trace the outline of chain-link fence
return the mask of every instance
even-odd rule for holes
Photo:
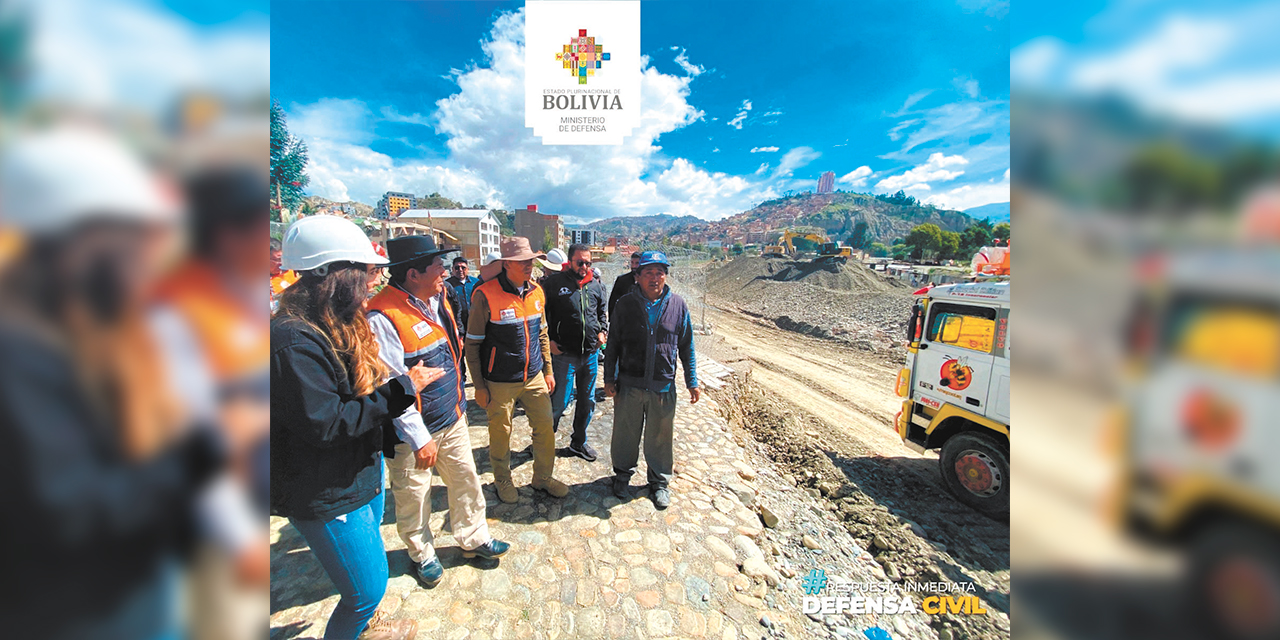
[[[685,301],[690,313],[695,332],[706,333],[710,332],[706,314],[706,287],[705,268],[711,259],[709,253],[673,246],[654,243],[641,244],[641,251],[663,251],[671,264],[667,281],[673,292],[681,296]],[[616,253],[610,255],[608,261],[597,263],[610,294],[615,279],[630,269],[630,253]]]

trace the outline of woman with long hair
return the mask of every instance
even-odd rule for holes
[[[288,517],[309,545],[342,596],[324,631],[326,639],[397,640],[414,637],[417,621],[373,619],[386,587],[389,570],[379,529],[384,509],[382,449],[384,426],[415,402],[417,392],[431,382],[433,372],[419,365],[381,385],[389,372],[378,356],[378,347],[362,310],[370,285],[387,259],[375,253],[363,232],[352,222],[333,216],[313,216],[298,221],[286,232],[283,245],[283,267],[299,272],[302,277],[282,294],[271,324],[271,504],[273,514]]]

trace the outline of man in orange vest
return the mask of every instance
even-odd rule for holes
[[[531,280],[534,260],[546,258],[546,254],[532,252],[527,238],[515,237],[502,242],[500,258],[481,268],[481,283],[473,292],[466,339],[466,356],[474,387],[476,403],[488,412],[490,439],[489,454],[499,499],[507,503],[518,502],[518,494],[510,475],[510,432],[515,403],[521,401],[532,429],[532,445],[534,456],[532,487],[559,498],[568,494],[567,486],[552,477],[555,458],[555,448],[550,394],[555,390],[547,326],[544,321],[545,299],[541,288]]]
[[[265,524],[269,478],[269,354],[268,307],[261,295],[261,271],[265,265],[259,242],[269,233],[268,184],[259,171],[249,166],[208,169],[187,183],[192,219],[193,253],[159,284],[154,322],[167,344],[173,345],[174,354],[195,356],[184,362],[182,391],[193,413],[217,420],[232,446],[232,474],[222,477],[200,501],[208,538],[193,573],[193,627],[201,630],[196,638],[241,633],[241,629],[260,623],[263,592],[269,580],[269,546]]]
[[[445,293],[443,256],[451,251],[438,249],[432,237],[410,236],[390,240],[387,244],[391,282],[367,303],[369,324],[380,346],[380,356],[396,376],[421,362],[438,377],[420,392],[418,403],[393,421],[395,430],[384,430],[390,446],[384,452],[396,507],[397,529],[417,567],[417,578],[427,587],[437,586],[444,572],[435,552],[430,528],[432,467],[448,487],[450,529],[467,557],[495,558],[508,551],[509,544],[492,538],[486,523],[486,503],[474,462],[467,419],[463,377],[460,371],[462,346],[452,307]]]

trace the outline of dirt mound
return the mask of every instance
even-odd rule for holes
[[[889,278],[868,269],[856,262],[841,263],[834,261],[794,261],[755,257],[739,257],[713,269],[707,276],[708,286],[713,290],[747,286],[751,280],[770,280],[782,282],[800,282],[842,293],[876,293],[906,289],[908,285],[895,278]]]
[[[708,301],[713,304],[771,320],[781,328],[816,337],[840,340],[871,352],[899,348],[912,300],[910,288],[899,280],[883,276],[856,263],[809,262],[749,257],[742,257],[710,269],[706,276]]]

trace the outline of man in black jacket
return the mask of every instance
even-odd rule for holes
[[[573,433],[567,451],[590,462],[596,460],[597,454],[586,441],[587,431],[595,406],[595,386],[598,364],[597,354],[608,330],[603,285],[593,276],[590,248],[583,244],[570,245],[568,267],[548,278],[543,284],[546,300],[546,311],[556,389],[552,395],[553,415],[553,429],[558,430],[558,425],[569,403],[576,398]]]
[[[613,314],[618,300],[630,292],[636,283],[636,277],[639,266],[641,252],[633,252],[630,257],[630,271],[618,277],[615,281],[608,300],[608,316],[611,321],[614,319]]]

